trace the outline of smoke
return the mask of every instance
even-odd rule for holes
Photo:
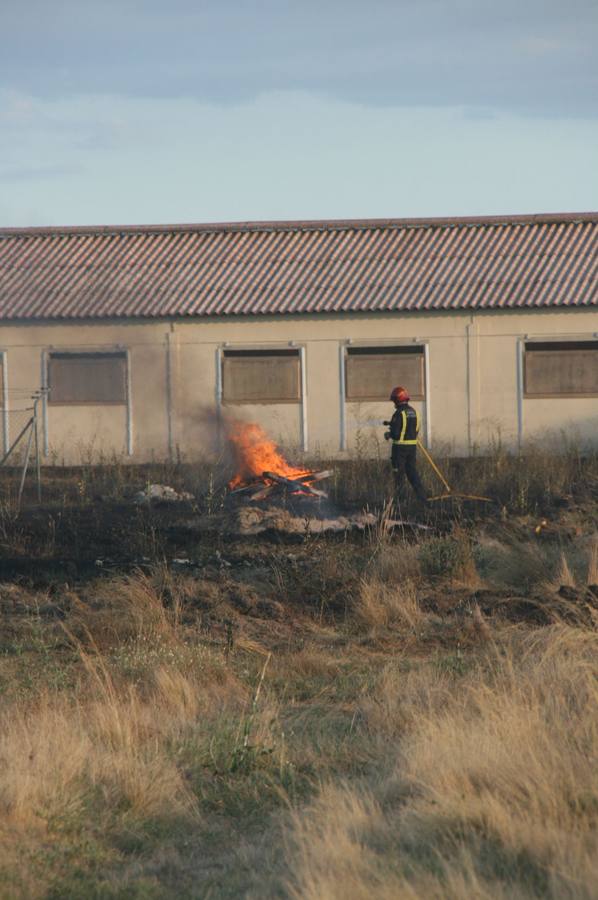
[[[235,466],[235,458],[229,437],[231,429],[231,418],[209,406],[197,408],[185,416],[185,430],[190,431],[195,435],[201,455],[209,458],[211,462],[216,468],[219,477],[227,482]]]
[[[231,416],[221,410],[216,410],[212,407],[205,406],[197,409],[186,417],[186,425],[198,434],[201,448],[216,464],[218,470],[226,480],[244,468],[244,460],[237,436],[246,429],[254,429],[263,433],[262,427],[249,419],[245,419],[241,416]]]

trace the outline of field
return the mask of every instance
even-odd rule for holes
[[[139,468],[107,460],[86,468],[45,470],[42,506],[34,505],[32,486],[19,516],[14,511],[15,474],[6,473],[0,485],[0,892],[2,898],[307,898],[317,900],[365,900],[369,898],[594,898],[598,881],[598,459],[570,449],[559,458],[532,446],[516,457],[497,447],[478,459],[441,461],[455,487],[494,498],[492,505],[447,502],[423,513],[407,498],[399,515],[428,529],[388,528],[390,485],[382,463],[358,459],[335,465],[328,515],[368,508],[379,521],[361,532],[234,535],[221,525],[231,513],[224,470],[182,463]],[[134,494],[152,481],[190,492],[182,502],[134,503]],[[304,515],[291,497],[290,513]]]

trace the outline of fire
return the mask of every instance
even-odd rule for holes
[[[284,458],[275,442],[271,440],[257,423],[246,423],[238,421],[231,421],[228,427],[228,437],[234,453],[237,472],[228,485],[232,489],[244,486],[253,480],[262,478],[264,472],[271,472],[280,476],[292,479],[304,477],[312,473],[308,470],[290,466]]]

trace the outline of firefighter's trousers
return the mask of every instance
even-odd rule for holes
[[[417,471],[416,460],[417,447],[413,445],[402,446],[398,444],[393,444],[392,449],[391,461],[395,482],[395,486],[396,494],[398,495],[404,483],[405,474],[419,500],[425,503],[426,497],[424,488]]]

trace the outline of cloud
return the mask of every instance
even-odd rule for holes
[[[82,165],[43,164],[39,165],[20,165],[5,167],[0,167],[0,182],[34,181],[48,179],[60,179],[77,175],[83,174],[85,170]]]
[[[534,57],[538,57],[553,54],[557,54],[562,47],[560,40],[539,36],[531,35],[517,41],[518,46],[522,52]]]
[[[218,105],[245,103],[271,91],[306,91],[371,106],[472,106],[546,115],[589,115],[598,109],[598,77],[595,48],[598,43],[598,5],[592,0],[501,0],[339,0],[169,0],[104,0],[101,4],[75,0],[4,0],[0,48],[0,80],[30,94],[56,97],[83,94],[106,94],[170,98],[188,97]]]
[[[286,91],[264,95],[250,103],[224,107],[187,100],[106,97],[39,102],[45,119],[56,124],[54,133],[23,133],[3,171],[22,169],[20,178],[2,181],[0,224],[96,224],[274,219],[385,217],[578,211],[598,207],[598,174],[595,164],[598,121],[527,118],[497,113],[472,115],[470,109],[418,107],[370,108],[308,93]],[[66,174],[38,178],[40,167]],[[99,139],[115,130],[117,137],[106,142]],[[82,148],[77,136],[86,136],[87,145]]]

